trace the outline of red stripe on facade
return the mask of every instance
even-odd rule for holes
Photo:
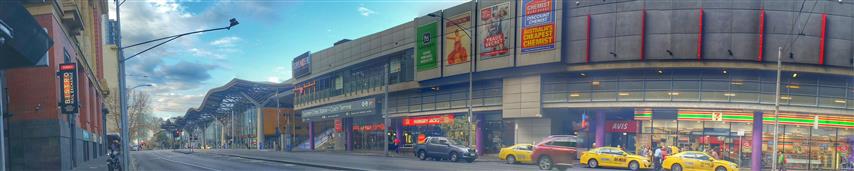
[[[644,60],[645,58],[645,42],[646,24],[646,9],[643,9],[642,12],[641,19],[642,25],[640,37],[640,60]]]
[[[763,8],[760,12],[759,25],[759,36],[758,51],[758,55],[757,59],[760,63],[761,62],[763,61],[764,41],[765,20],[765,11]]]
[[[827,14],[823,12],[822,17],[821,34],[820,45],[819,64],[822,65],[825,63],[825,54],[826,42]]]
[[[702,47],[703,29],[703,8],[700,8],[699,15],[699,27],[697,41],[698,41],[697,46],[697,61],[702,60]]]
[[[587,30],[586,37],[587,35],[586,46],[586,54],[585,59],[586,57],[586,63],[589,63],[591,58],[590,56],[591,42],[591,17],[589,14],[587,17],[587,23],[586,28],[587,26]]]

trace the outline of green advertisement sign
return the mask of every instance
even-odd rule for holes
[[[432,69],[437,68],[438,64],[437,55],[438,48],[437,43],[438,32],[437,34],[438,25],[437,21],[428,24],[417,27],[417,36],[416,40],[417,44],[416,51],[416,55],[417,71],[423,71]]]

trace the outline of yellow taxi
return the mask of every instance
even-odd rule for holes
[[[517,144],[512,146],[500,149],[498,156],[500,160],[505,160],[507,164],[521,163],[532,164],[531,156],[533,149],[533,144]]]
[[[582,153],[580,160],[581,165],[586,165],[591,168],[602,167],[624,168],[632,170],[647,169],[651,167],[651,161],[646,157],[638,155],[630,154],[626,152],[619,148],[611,147],[598,147]]]
[[[662,164],[663,168],[668,170],[675,171],[738,171],[738,165],[732,162],[724,160],[719,160],[714,158],[706,153],[697,151],[685,151],[683,152],[674,154],[666,157]]]

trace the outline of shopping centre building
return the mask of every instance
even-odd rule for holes
[[[496,153],[499,148],[518,143],[534,143],[549,135],[577,135],[580,139],[579,147],[618,146],[637,153],[650,147],[674,146],[683,150],[706,150],[721,153],[718,157],[751,169],[770,168],[775,116],[775,102],[779,99],[779,148],[787,157],[789,170],[807,170],[852,168],[854,136],[854,16],[854,3],[845,1],[646,1],[621,0],[598,1],[521,0],[468,2],[423,16],[380,32],[352,40],[346,39],[318,52],[307,52],[293,59],[293,87],[284,86],[287,102],[306,125],[306,133],[294,136],[299,147],[313,150],[382,151],[386,141],[400,140],[402,149],[407,149],[428,136],[444,136],[476,147],[479,153]],[[213,98],[216,103],[205,102],[200,109],[188,111],[188,116],[203,118],[205,113],[225,113],[207,109],[224,109],[235,100]],[[249,105],[234,104],[250,123],[266,102]],[[776,98],[777,60],[782,59],[780,97]],[[270,99],[272,91],[257,92],[262,99]],[[265,142],[264,138],[249,138],[247,142]],[[233,93],[227,96],[255,97]]]

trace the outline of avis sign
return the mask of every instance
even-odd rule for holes
[[[617,132],[634,133],[638,132],[638,122],[636,121],[608,121],[606,124],[606,131],[609,132]]]
[[[71,114],[78,113],[79,109],[78,105],[77,82],[77,67],[76,63],[65,63],[59,65],[59,69],[58,76],[60,79],[60,94],[61,100],[59,104],[60,109],[61,113],[67,114]]]

